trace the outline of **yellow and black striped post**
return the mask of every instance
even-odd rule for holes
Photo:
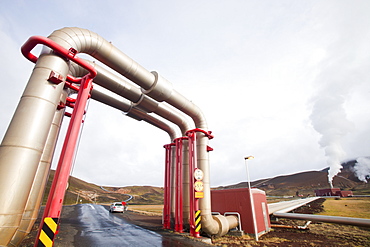
[[[53,246],[53,242],[55,234],[56,234],[58,223],[59,218],[44,217],[44,222],[42,228],[40,232],[38,243],[37,247],[49,247]]]
[[[201,214],[200,216],[201,210],[197,210],[195,213],[195,233],[198,234],[199,234],[199,233],[201,229]]]

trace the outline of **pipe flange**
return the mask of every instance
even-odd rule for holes
[[[225,216],[219,215],[212,215],[213,219],[217,222],[219,226],[219,230],[216,236],[223,236],[227,234],[229,230],[229,223]]]
[[[139,101],[133,104],[133,106],[142,110],[149,113],[156,111],[157,108],[159,103],[151,98],[147,97],[149,96],[143,94],[139,100]]]
[[[171,83],[166,79],[164,78],[155,71],[150,72],[155,76],[155,80],[153,84],[150,89],[147,90],[141,89],[143,93],[160,102],[166,101],[169,97],[170,99],[173,89],[172,83]]]

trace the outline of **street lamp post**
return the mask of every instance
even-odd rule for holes
[[[254,159],[254,156],[248,156],[244,158],[245,160],[246,169],[247,173],[247,178],[249,193],[250,200],[252,213],[252,217],[254,229],[255,237],[256,241],[258,241],[258,234],[256,218],[255,213],[255,209],[253,196],[251,191],[251,187],[250,180],[249,171],[247,163],[247,160]]]

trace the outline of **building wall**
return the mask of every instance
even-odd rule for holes
[[[348,197],[353,196],[353,192],[351,191],[340,191],[339,196],[344,197]]]
[[[326,188],[328,189],[323,189],[315,190],[316,197],[317,196],[336,196],[338,192],[339,193],[340,193],[340,189],[338,188]]]
[[[226,212],[236,212],[240,214],[241,220],[242,230],[246,233],[250,234],[254,234],[254,227],[252,215],[252,209],[250,201],[249,192],[248,188],[239,188],[241,189],[212,190],[211,194],[212,212],[218,212],[223,215]],[[269,231],[270,227],[270,223],[268,209],[267,204],[266,195],[264,191],[258,189],[252,188],[251,192],[253,197],[257,226],[258,235],[262,234]]]
[[[337,196],[344,197],[353,196],[353,192],[351,191],[342,191],[338,188],[327,188],[329,189],[325,189],[315,190],[316,197],[317,196]]]

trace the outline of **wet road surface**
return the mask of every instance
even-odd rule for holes
[[[71,206],[67,209],[63,208],[66,216],[61,218],[60,230],[54,246],[132,246],[144,247],[151,246],[180,246],[194,246],[193,244],[189,244],[186,240],[182,241],[177,238],[173,238],[168,236],[163,236],[157,233],[129,223],[118,213],[113,214],[108,212],[107,208],[101,205],[87,204],[80,204],[75,206]],[[198,243],[203,247],[205,243]]]

